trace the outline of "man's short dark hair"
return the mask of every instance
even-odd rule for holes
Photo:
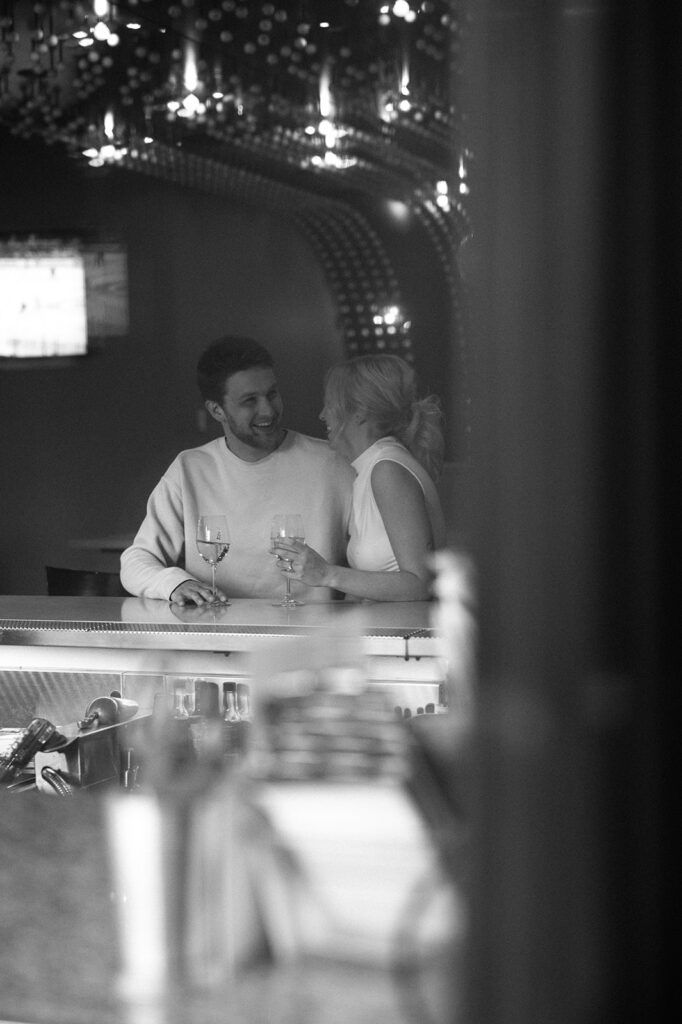
[[[273,367],[274,360],[266,348],[251,338],[236,336],[226,336],[211,342],[201,355],[197,364],[197,381],[202,397],[206,400],[222,402],[226,386],[227,379],[235,373],[257,367]]]

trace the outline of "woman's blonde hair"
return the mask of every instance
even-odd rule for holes
[[[392,435],[402,442],[427,471],[433,480],[437,480],[442,469],[444,445],[442,426],[443,417],[439,398],[434,395],[418,399],[415,373],[411,366],[399,356],[387,354],[358,356],[336,365],[328,371],[325,382],[325,407],[342,421],[355,412],[359,412],[375,426],[379,436]]]

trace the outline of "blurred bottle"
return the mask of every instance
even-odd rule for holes
[[[248,684],[238,683],[236,687],[237,707],[240,719],[243,721],[250,721],[251,717],[250,696]]]
[[[431,624],[437,635],[445,665],[446,683],[441,689],[441,699],[459,718],[462,724],[470,724],[474,711],[475,650],[475,602],[473,578],[473,566],[469,556],[448,550],[442,550],[433,555],[432,564],[435,570],[434,593],[436,600],[432,605]]]
[[[223,685],[223,733],[225,757],[233,761],[241,760],[247,748],[251,717],[249,691],[248,685],[242,683],[228,682]]]
[[[236,691],[236,684],[232,682],[223,684],[223,719],[227,724],[240,722],[240,716],[237,708]]]
[[[195,684],[196,706],[196,713],[205,718],[218,718],[220,715],[220,695],[218,683],[211,680],[203,679],[196,679]]]

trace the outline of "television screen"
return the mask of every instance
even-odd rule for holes
[[[5,357],[26,358],[83,355],[87,350],[87,323],[84,257],[76,248],[62,245],[32,247],[27,243],[16,244],[8,243],[0,247],[0,355]]]
[[[115,243],[91,243],[30,237],[25,239],[0,240],[0,359],[14,364],[48,358],[85,355],[92,340],[128,334],[127,271],[126,255],[122,246]]]

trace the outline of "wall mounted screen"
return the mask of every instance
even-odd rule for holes
[[[10,245],[0,247],[0,355],[4,357],[29,358],[82,355],[87,351],[87,324],[85,274],[83,256],[76,248],[59,246],[32,249],[27,245]]]
[[[124,249],[116,244],[82,244],[77,241],[31,239],[0,241],[0,359],[13,362],[85,355],[92,340],[126,334],[128,329],[127,268]]]

